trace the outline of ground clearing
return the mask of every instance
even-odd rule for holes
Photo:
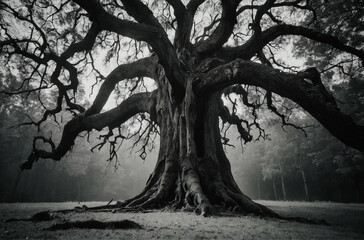
[[[139,230],[115,230],[73,229],[53,232],[41,230],[62,220],[58,219],[48,222],[20,222],[0,223],[0,239],[364,239],[364,204],[347,204],[315,202],[313,203],[297,202],[258,201],[285,216],[298,216],[310,218],[323,218],[332,226],[313,225],[269,219],[261,219],[252,216],[242,217],[216,217],[204,218],[193,213],[179,212],[122,213],[74,213],[65,215],[63,219],[72,221],[93,219],[101,221],[115,221],[125,219],[133,220],[141,225],[145,229]],[[0,218],[26,218],[39,211],[72,208],[79,205],[78,203],[14,203],[10,204],[0,204]],[[85,205],[94,206],[103,203],[92,202]]]

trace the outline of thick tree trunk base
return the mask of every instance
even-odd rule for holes
[[[128,200],[116,204],[112,206],[105,206],[105,209],[118,209],[122,211],[133,210],[139,211],[154,209],[164,209],[188,211],[193,211],[204,216],[217,215],[221,213],[230,213],[247,215],[252,214],[258,216],[280,218],[280,216],[268,208],[260,204],[256,203],[238,190],[234,191],[230,189],[223,183],[222,179],[212,179],[208,178],[208,182],[204,181],[200,174],[198,178],[192,174],[185,176],[186,180],[182,180],[178,177],[175,183],[169,183],[169,188],[166,184],[161,184],[162,181],[157,181],[154,186],[146,189],[140,194]],[[164,173],[161,179],[168,179],[169,174]],[[96,210],[101,208],[93,208]]]

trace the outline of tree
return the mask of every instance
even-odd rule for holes
[[[40,103],[44,97],[53,99],[53,106],[42,105],[42,118],[25,123],[40,128],[43,123],[63,111],[71,111],[75,116],[64,126],[62,137],[57,144],[50,138],[37,135],[33,141],[33,149],[28,158],[22,165],[22,169],[30,169],[38,159],[59,160],[71,149],[79,133],[108,128],[107,133],[100,136],[102,140],[98,147],[110,143],[110,160],[117,157],[118,144],[125,139],[134,139],[142,145],[140,156],[144,157],[155,133],[159,134],[160,147],[157,163],[143,191],[132,199],[119,203],[116,207],[158,208],[170,205],[177,207],[191,206],[203,215],[211,214],[214,205],[241,212],[272,216],[278,216],[267,208],[254,202],[239,189],[232,176],[230,164],[223,150],[223,144],[228,144],[229,139],[220,135],[219,122],[236,126],[243,142],[267,137],[258,117],[259,109],[265,106],[282,120],[282,125],[304,129],[289,122],[290,109],[280,105],[282,98],[290,99],[314,117],[336,137],[349,146],[364,152],[364,126],[358,125],[347,115],[341,112],[335,100],[322,83],[318,70],[313,67],[299,72],[289,71],[275,59],[276,52],[273,48],[289,46],[289,36],[299,36],[326,45],[350,55],[361,71],[364,51],[360,49],[360,42],[347,42],[339,37],[329,34],[323,29],[310,28],[310,23],[320,21],[316,13],[318,7],[325,8],[327,2],[298,0],[292,1],[249,1],[231,0],[213,1],[193,0],[189,1],[91,0],[58,1],[52,2],[40,0],[15,1],[1,1],[1,58],[20,78],[20,87],[6,94],[24,93],[38,94]],[[83,103],[84,96],[82,87],[93,78],[100,87],[90,107]],[[118,105],[110,110],[105,110],[105,104],[115,88]],[[352,11],[363,11],[362,1],[353,1]],[[107,65],[115,68],[105,77],[99,65]],[[230,109],[223,104],[222,93],[230,100]],[[40,148],[39,142],[44,142],[47,148]],[[147,83],[147,78],[154,79],[154,84]],[[49,94],[52,89],[58,94]],[[99,61],[104,56],[105,62]],[[133,124],[127,119],[133,119]]]

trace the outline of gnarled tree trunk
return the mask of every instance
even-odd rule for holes
[[[232,175],[230,163],[226,156],[222,145],[219,126],[219,120],[221,101],[221,93],[204,94],[200,96],[194,94],[192,79],[188,80],[185,94],[182,101],[177,103],[171,96],[170,88],[165,78],[161,77],[159,81],[157,100],[155,107],[154,117],[160,128],[160,148],[155,169],[149,178],[145,188],[139,195],[122,203],[122,207],[159,208],[169,205],[175,208],[192,208],[204,215],[210,215],[214,209],[221,208],[243,213],[250,213],[268,216],[277,216],[274,212],[263,206],[254,202],[240,191]]]

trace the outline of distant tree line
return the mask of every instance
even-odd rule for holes
[[[364,154],[346,146],[339,141],[335,139],[321,126],[313,127],[307,130],[307,137],[301,132],[294,129],[289,129],[285,132],[281,130],[279,125],[275,125],[270,128],[273,140],[256,142],[245,147],[242,155],[239,149],[230,149],[229,153],[234,157],[231,157],[238,183],[242,189],[255,199],[288,200],[325,201],[348,202],[364,202]]]

